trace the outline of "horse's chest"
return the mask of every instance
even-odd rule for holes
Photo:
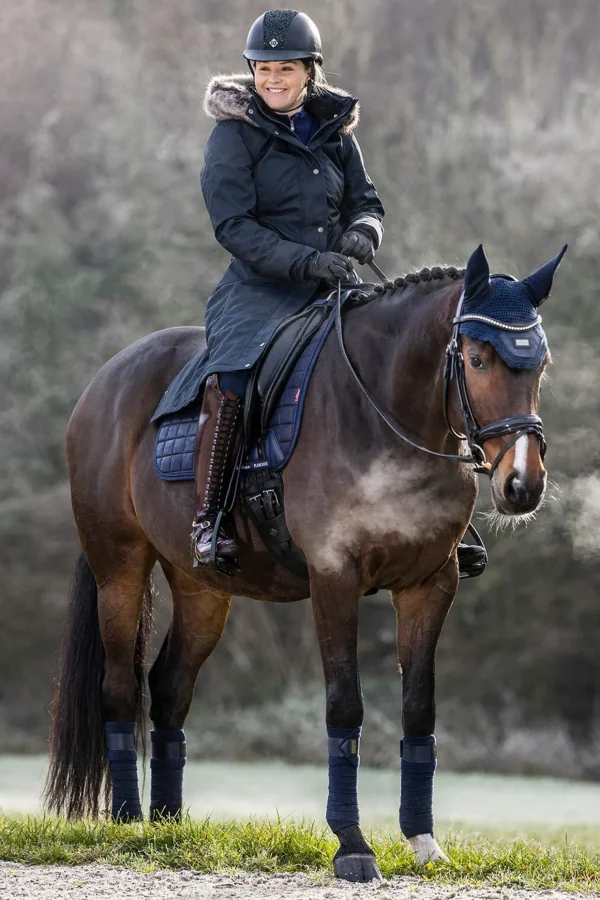
[[[409,497],[401,504],[389,504],[378,522],[370,523],[360,537],[356,548],[361,564],[363,582],[371,586],[409,585],[426,579],[442,567],[452,552],[468,521],[470,511],[468,503],[456,501],[452,502],[440,500],[436,506],[430,502],[430,498]],[[362,509],[356,511],[360,517]]]
[[[373,466],[370,472],[354,482],[330,509],[325,517],[322,539],[312,547],[322,565],[328,567],[339,565],[344,558],[360,559],[367,579],[372,576],[387,585],[408,575],[425,576],[443,564],[467,526],[474,504],[476,489],[472,481],[452,478],[445,482],[427,475],[421,467]]]

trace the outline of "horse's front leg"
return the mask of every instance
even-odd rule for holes
[[[392,599],[397,615],[397,641],[399,669],[402,675],[403,696],[402,701],[404,735],[401,746],[401,779],[400,828],[411,844],[419,864],[446,858],[434,838],[433,805],[433,782],[436,764],[434,674],[434,657],[441,629],[458,587],[458,569],[454,557],[432,580],[410,591],[392,592]]]
[[[334,870],[337,877],[354,882],[365,882],[382,879],[373,852],[366,842],[360,829],[357,791],[360,735],[363,718],[363,706],[357,659],[358,606],[360,597],[360,584],[358,574],[350,563],[343,572],[326,574],[311,571],[310,583],[314,617],[325,677],[326,693],[326,721],[328,738],[329,786],[326,816],[328,824],[340,841],[340,847],[334,858]]]

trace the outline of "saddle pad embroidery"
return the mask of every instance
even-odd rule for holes
[[[281,395],[268,427],[264,443],[266,461],[259,461],[257,446],[252,449],[248,462],[244,465],[245,469],[268,468],[279,470],[283,469],[291,457],[298,437],[308,384],[321,349],[334,324],[335,316],[333,312],[300,356]],[[154,468],[159,478],[169,481],[194,480],[194,455],[198,420],[200,409],[197,403],[194,408],[165,417],[160,423],[155,445]]]

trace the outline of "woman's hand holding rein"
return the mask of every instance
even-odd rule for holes
[[[355,259],[363,265],[372,261],[374,257],[374,242],[365,232],[357,228],[356,230],[350,229],[343,235],[340,248],[340,252]]]
[[[314,280],[323,279],[332,282],[338,280],[346,280],[348,276],[352,271],[352,265],[348,257],[341,253],[329,252],[317,252],[306,259],[303,271],[304,280]]]

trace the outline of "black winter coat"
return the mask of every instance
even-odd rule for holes
[[[361,150],[352,132],[358,121],[358,100],[335,88],[309,100],[305,108],[318,124],[318,129],[306,147],[280,116],[274,115],[255,93],[251,74],[214,77],[207,88],[204,111],[218,121],[207,142],[201,177],[203,195],[218,242],[232,254],[232,260],[206,306],[207,355],[193,367],[193,377],[202,380],[210,374],[251,368],[282,318],[298,312],[315,296],[319,282],[300,280],[295,270],[315,251],[337,250],[344,231],[359,223],[374,235],[376,249],[382,240],[384,209],[364,166]],[[177,409],[194,399],[189,382],[173,384],[154,417]]]

